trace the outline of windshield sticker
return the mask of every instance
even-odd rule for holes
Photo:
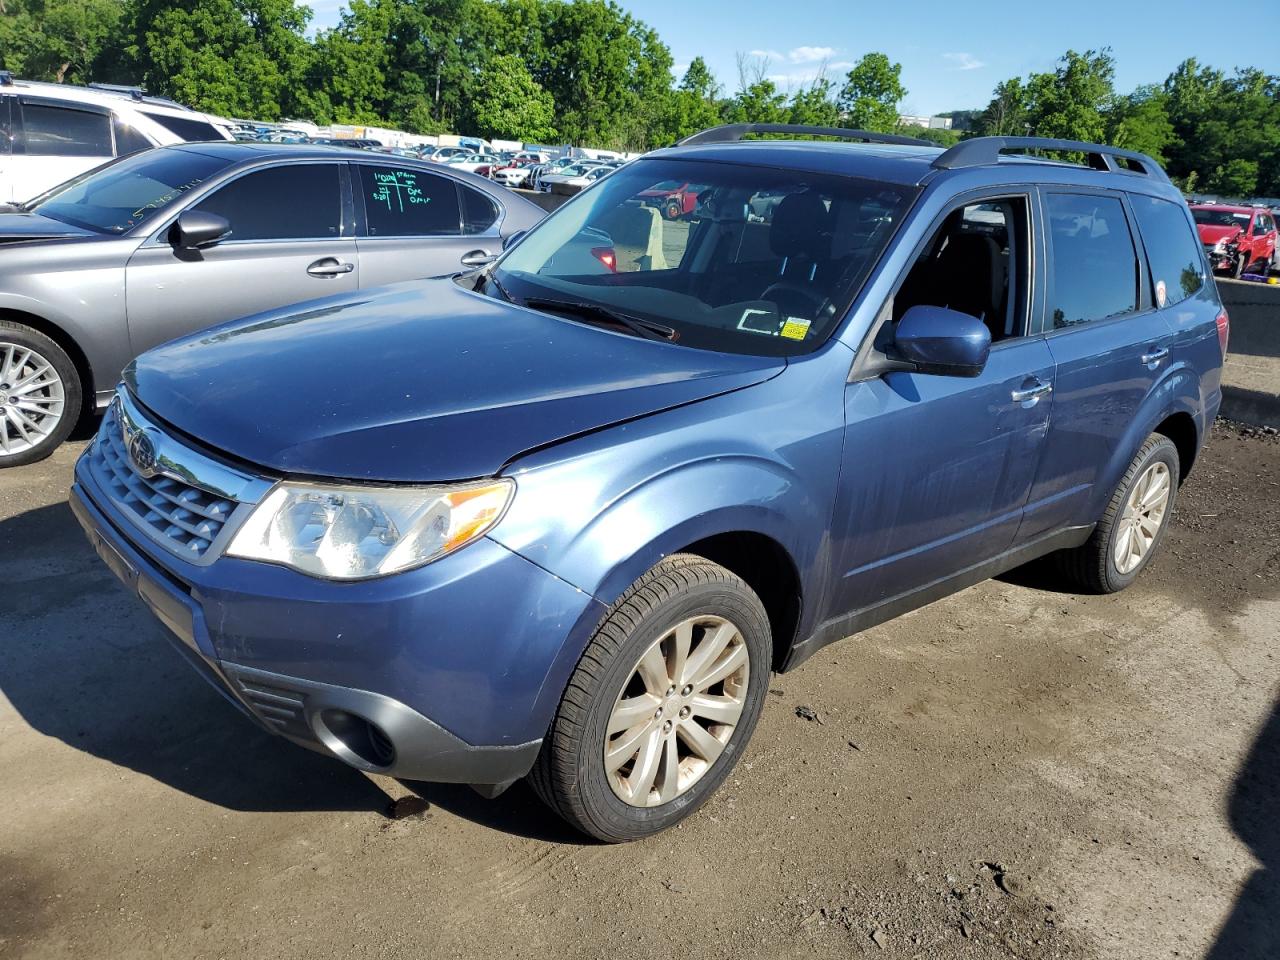
[[[431,201],[416,184],[417,173],[402,170],[391,172],[373,171],[373,178],[377,184],[370,194],[370,199],[376,203],[384,203],[389,211],[404,213],[407,205],[427,204]]]
[[[811,321],[807,319],[792,316],[788,316],[780,331],[780,335],[785,338],[796,340],[804,340],[811,325]]]

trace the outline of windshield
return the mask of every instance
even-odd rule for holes
[[[494,285],[516,298],[592,304],[675,329],[674,342],[699,348],[758,355],[796,355],[816,349],[832,332],[896,230],[916,191],[912,188],[845,176],[696,160],[649,159],[615,170],[538,226],[493,267]],[[685,190],[673,200],[671,183]]]
[[[1196,208],[1192,210],[1194,219],[1197,224],[1217,226],[1235,227],[1246,230],[1252,215],[1248,213],[1219,209]]]
[[[150,219],[171,202],[229,165],[230,161],[184,150],[157,149],[134,155],[90,172],[56,188],[34,202],[30,209],[41,215],[103,234],[121,234]]]

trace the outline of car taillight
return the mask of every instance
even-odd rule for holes
[[[616,272],[616,256],[614,248],[610,246],[593,247],[590,251],[591,255],[601,262],[610,272]]]
[[[1222,309],[1216,318],[1216,325],[1219,342],[1224,358],[1226,357],[1229,334],[1229,318],[1226,311]]]

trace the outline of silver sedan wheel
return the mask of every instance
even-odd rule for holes
[[[36,446],[55,431],[64,416],[65,388],[62,379],[49,361],[34,350],[19,344],[0,342],[0,458],[25,452]]]
[[[1121,516],[1113,554],[1116,570],[1123,575],[1134,571],[1148,554],[1165,520],[1172,490],[1170,470],[1164,462],[1155,461],[1141,474],[1131,491]]]
[[[604,766],[615,796],[634,807],[651,807],[667,803],[692,788],[719,759],[742,714],[749,681],[750,659],[746,642],[737,626],[719,616],[700,616],[683,621],[651,645],[634,666],[610,713],[603,749]]]

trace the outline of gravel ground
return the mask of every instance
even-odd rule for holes
[[[521,785],[490,803],[463,789],[373,779],[255,730],[182,664],[138,602],[125,594],[89,550],[64,501],[77,443],[45,463],[0,475],[0,957],[656,957],[1280,958],[1280,439],[1221,423],[1181,498],[1166,549],[1130,591],[1106,598],[1059,592],[1043,568],[982,585],[821,652],[795,673],[775,678],[763,721],[734,776],[696,818],[666,835],[620,848],[588,844],[569,832]]]

